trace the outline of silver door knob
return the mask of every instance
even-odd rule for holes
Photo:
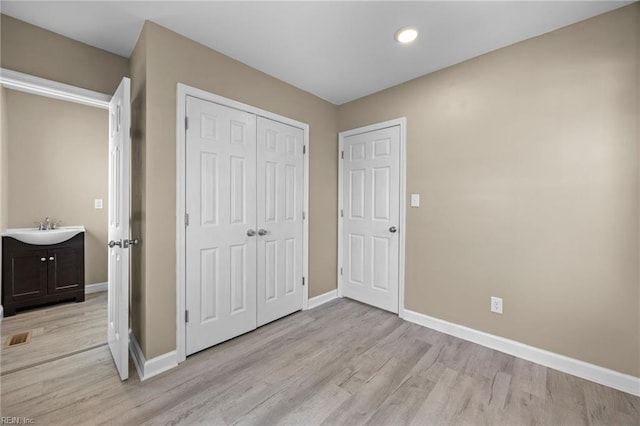
[[[252,237],[256,235],[256,231],[252,229],[249,229],[246,234],[248,235],[246,236]]]
[[[42,261],[40,262],[45,262],[46,261],[46,257],[42,257],[40,260]]]
[[[129,246],[135,246],[139,244],[139,240],[137,239],[125,239],[121,241],[121,246],[124,250],[125,249],[129,248]]]
[[[263,230],[262,228],[258,230],[258,235],[263,236],[268,234],[268,231],[264,229]]]
[[[50,257],[49,258],[50,261],[54,261],[56,259],[52,256]]]
[[[121,241],[116,241],[112,240],[107,244],[109,248],[114,248],[116,246],[122,247],[122,245]]]
[[[397,228],[395,226],[391,226],[389,229],[389,230],[391,233],[395,233],[397,232]]]

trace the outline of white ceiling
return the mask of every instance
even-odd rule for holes
[[[341,104],[482,54],[617,8],[633,2],[597,1],[545,2],[326,2],[222,2],[94,1],[70,2],[50,1],[40,2],[3,0],[0,7],[3,13],[83,42],[129,58],[145,20],[150,20],[199,42],[266,73],[336,104]],[[392,38],[396,30],[409,24],[421,31],[418,40],[410,45],[401,45]]]

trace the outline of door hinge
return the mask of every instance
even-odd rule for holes
[[[185,323],[188,323],[189,321],[189,311],[187,310],[185,310]]]
[[[305,286],[305,277],[302,277],[302,285]]]
[[[303,145],[303,155],[306,154],[306,145]]]
[[[189,224],[189,214],[187,213],[184,218],[185,226],[188,226]]]
[[[341,266],[340,271],[340,275],[343,275],[343,269]]]
[[[344,151],[341,151],[341,159],[344,159]]]
[[[187,116],[185,116],[185,130],[188,130],[189,126],[189,117]]]
[[[343,209],[341,209],[340,212],[340,216],[343,217],[344,217]]]
[[[305,220],[306,220],[306,214],[303,210],[302,215],[302,219]]]

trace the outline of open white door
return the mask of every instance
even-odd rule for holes
[[[130,209],[129,205],[130,177],[130,155],[131,151],[130,130],[130,78],[124,78],[110,101],[109,112],[109,191],[108,234],[109,238],[108,281],[108,344],[121,379],[125,381],[128,377],[129,283],[129,245],[138,243],[129,239],[129,227]]]

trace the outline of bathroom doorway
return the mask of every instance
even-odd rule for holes
[[[73,228],[81,229],[68,239],[48,241],[29,257],[16,255],[22,262],[20,279],[37,283],[26,287],[18,298],[3,296],[3,300],[19,301],[8,309],[6,303],[2,322],[0,372],[2,376],[65,357],[78,356],[94,351],[108,351],[107,325],[108,321],[108,260],[111,250],[107,245],[109,216],[109,147],[110,123],[109,104],[110,96],[2,69],[2,210],[1,217],[3,236],[10,235],[15,246],[23,243],[22,234],[10,233],[14,230],[33,231],[34,238],[52,238]],[[8,258],[7,248],[3,245],[3,258]],[[71,242],[78,243],[73,248],[65,247]],[[3,261],[3,278],[8,266]],[[128,297],[127,293],[127,319],[128,324]],[[27,238],[28,244],[36,244]],[[11,265],[21,263],[13,260]]]

